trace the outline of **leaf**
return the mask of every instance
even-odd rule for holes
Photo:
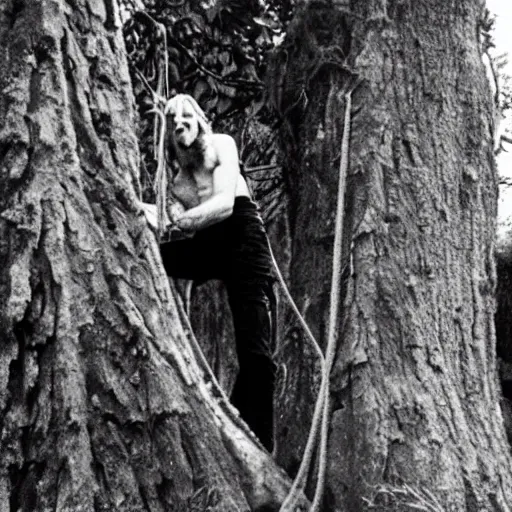
[[[208,53],[202,57],[202,63],[205,67],[209,68],[213,67],[216,63],[216,56],[212,53]]]
[[[232,105],[232,100],[225,97],[219,99],[216,105],[216,110],[219,115],[225,113]]]
[[[242,71],[242,75],[246,78],[251,79],[256,81],[260,79],[259,78],[254,64],[252,62],[245,65],[244,64]]]
[[[258,99],[253,101],[252,101],[250,105],[245,109],[248,117],[253,117],[264,107],[265,103],[265,99],[263,95]]]
[[[209,100],[204,103],[206,111],[209,112],[213,111],[215,108],[219,99],[218,95],[216,94],[214,94]]]
[[[230,62],[232,59],[230,52],[226,51],[221,51],[218,56],[218,60],[223,66],[227,66]]]
[[[254,17],[253,20],[256,24],[267,28],[276,32],[280,31],[280,26],[279,21],[270,16],[264,16],[260,17]]]
[[[256,44],[260,46],[267,45],[271,45],[272,41],[272,38],[270,34],[268,29],[264,28],[256,40]]]
[[[223,1],[221,0],[217,0],[219,1],[214,1],[210,8],[205,9],[205,15],[207,19],[207,21],[211,24],[218,15],[220,11],[223,7]]]
[[[189,17],[191,21],[191,25],[193,29],[197,33],[201,33],[204,31],[205,27],[205,21],[203,17],[199,14],[195,13],[190,13]]]
[[[193,97],[198,101],[200,101],[201,97],[206,93],[208,92],[210,88],[207,82],[201,79],[196,82],[193,93]]]
[[[168,46],[168,52],[169,60],[177,62],[180,59],[181,55],[180,51],[175,47],[173,46]]]
[[[206,79],[206,80],[210,87],[214,92],[217,92],[218,88],[217,80],[211,76],[207,76]]]
[[[168,66],[169,80],[170,84],[175,83],[179,81],[180,79],[180,74],[178,66],[173,62],[169,62]]]
[[[218,92],[227,97],[231,98],[235,98],[237,95],[237,88],[233,86],[230,86],[220,83],[217,86],[217,88]]]
[[[231,48],[233,43],[231,35],[227,34],[225,35],[223,35],[220,41],[220,45],[225,48]]]
[[[238,68],[235,62],[233,60],[230,64],[222,69],[221,74],[222,77],[225,77],[236,72],[238,69]]]

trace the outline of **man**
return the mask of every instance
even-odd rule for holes
[[[165,111],[168,115],[170,140],[174,156],[174,176],[170,178],[170,191],[164,186],[157,187],[165,197],[157,198],[157,203],[163,204],[175,234],[177,228],[182,234],[179,239],[161,244],[160,249],[167,275],[177,278],[190,279],[199,284],[210,279],[222,279],[227,291],[234,324],[239,370],[231,399],[243,418],[268,450],[272,450],[272,408],[274,381],[274,367],[271,357],[271,330],[268,306],[273,279],[272,266],[267,237],[255,203],[251,200],[248,186],[240,172],[238,154],[235,142],[229,135],[212,133],[203,111],[191,96],[178,94],[167,103]],[[181,209],[174,207],[168,208],[167,201],[169,192],[185,207]],[[156,227],[155,217],[146,209],[148,220]],[[158,225],[164,224],[160,218]]]

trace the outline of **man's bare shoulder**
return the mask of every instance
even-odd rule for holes
[[[220,133],[216,133],[211,135],[213,144],[217,150],[221,149],[224,150],[228,150],[237,151],[236,143],[232,136],[226,134]]]

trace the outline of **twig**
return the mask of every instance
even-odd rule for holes
[[[155,91],[152,88],[145,77],[144,76],[137,68],[134,68],[137,75],[140,78],[150,94],[151,94],[153,101],[154,104],[157,105],[160,103],[165,104],[166,100],[166,98],[165,98],[160,95]]]
[[[252,87],[263,90],[264,86],[263,82],[243,79],[239,79],[227,80],[213,72],[209,70],[197,61],[193,54],[181,43],[176,39],[174,37],[170,37],[170,39],[175,46],[179,49],[189,58],[195,66],[205,74],[213,78],[221,83],[225,85],[231,86],[235,86],[240,85],[248,87]]]
[[[281,165],[277,164],[267,164],[265,165],[255,166],[249,167],[245,167],[244,170],[245,173],[248,174],[265,171],[269,171],[277,169],[282,167]]]

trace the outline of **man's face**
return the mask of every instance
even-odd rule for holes
[[[197,117],[191,105],[187,102],[183,102],[180,104],[176,105],[176,108],[171,109],[170,113],[172,120],[172,127],[174,140],[180,145],[184,147],[188,147],[195,141],[199,134],[199,126]]]

